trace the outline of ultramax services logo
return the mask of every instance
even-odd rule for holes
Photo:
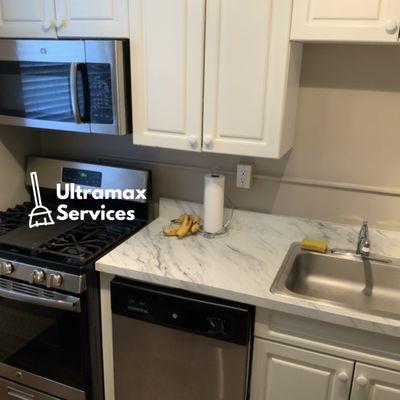
[[[41,196],[37,172],[30,172],[32,186],[35,206],[29,215],[29,228],[36,228],[42,226],[55,225],[55,220],[62,221],[75,221],[91,219],[95,221],[133,221],[135,218],[135,210],[119,210],[107,209],[103,203],[98,210],[90,209],[70,209],[68,203],[60,203],[55,211],[51,210],[42,204]],[[96,189],[84,189],[80,186],[73,183],[68,183],[64,184],[58,183],[56,189],[57,198],[62,201],[65,200],[85,200],[89,199],[100,200],[128,200],[143,201],[147,200],[147,189],[104,189],[100,188]],[[56,214],[54,218],[52,214]]]

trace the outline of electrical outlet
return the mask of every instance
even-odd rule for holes
[[[240,188],[250,189],[252,185],[252,173],[253,173],[252,169],[253,169],[252,165],[237,164],[237,174],[236,185],[239,189]]]

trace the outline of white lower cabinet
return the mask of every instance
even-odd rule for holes
[[[354,362],[285,345],[257,338],[254,341],[253,368],[251,386],[251,400],[349,400],[354,366]],[[390,397],[376,397],[380,400],[395,399]]]
[[[363,364],[357,362],[354,378],[351,400],[400,400],[400,372],[393,371]]]

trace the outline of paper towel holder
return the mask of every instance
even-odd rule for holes
[[[234,204],[230,198],[230,197],[225,194],[224,195],[225,200],[229,203],[229,215],[225,222],[224,222],[223,226],[220,231],[219,231],[215,233],[209,233],[203,230],[203,228],[200,229],[199,233],[205,237],[211,239],[226,234],[232,221],[234,213],[235,208]]]

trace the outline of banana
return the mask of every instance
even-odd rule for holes
[[[182,224],[184,220],[184,219],[187,214],[183,214],[181,215],[176,219],[175,219],[170,222],[177,224]]]
[[[192,230],[190,230],[192,234],[194,234],[198,232],[200,228],[200,224],[197,222],[196,222],[192,224],[191,229]]]
[[[178,238],[182,238],[189,235],[194,234],[198,232],[200,228],[200,224],[201,220],[199,216],[196,215],[182,214],[179,218],[171,221],[171,222],[176,224],[180,224],[179,226],[165,227],[164,226],[163,231],[165,236],[177,236]]]
[[[200,219],[201,220],[199,216],[197,215],[191,215],[192,221],[194,223],[200,223]]]
[[[180,238],[182,238],[187,235],[190,230],[191,226],[191,216],[186,214],[183,221],[177,232],[177,236]]]
[[[163,230],[165,236],[176,236],[178,231],[179,227],[164,227]]]

